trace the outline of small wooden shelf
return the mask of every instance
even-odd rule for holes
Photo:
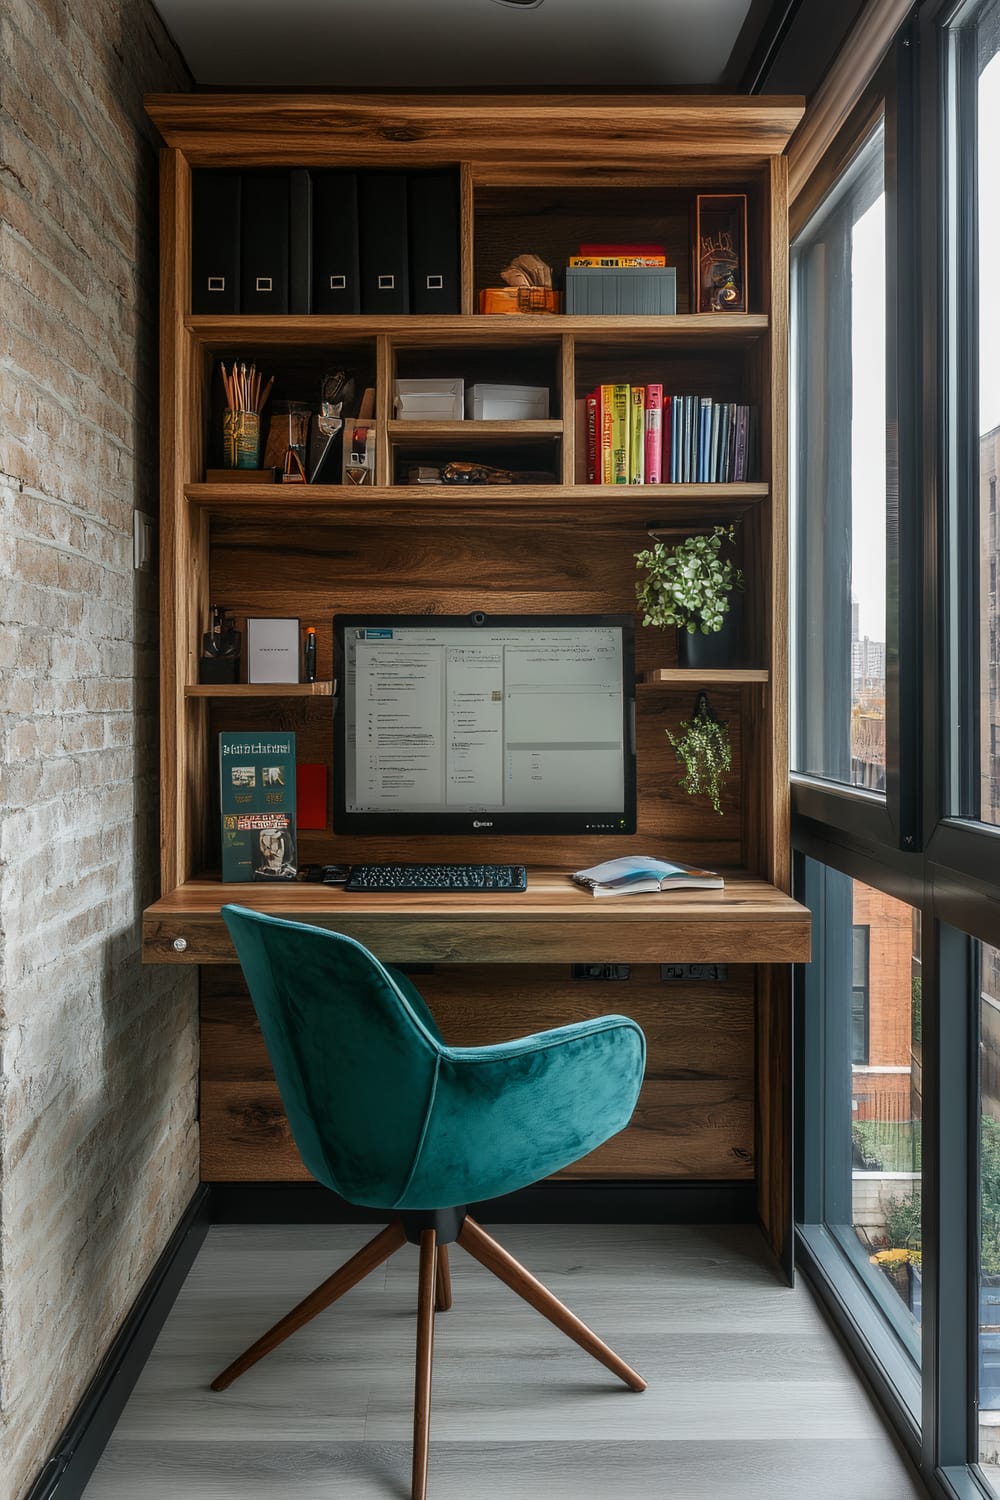
[[[540,484],[528,485],[400,485],[369,488],[340,485],[220,484],[200,482],[184,486],[186,500],[217,515],[258,511],[268,515],[322,514],[357,521],[425,524],[429,511],[466,518],[474,508],[486,519],[517,512],[527,519],[543,519],[557,511],[565,518],[575,512],[588,523],[619,518],[656,528],[666,519],[695,515],[700,512],[737,514],[769,498],[767,483],[624,486]],[[460,428],[475,424],[455,423]]]
[[[770,319],[764,313],[743,314],[679,314],[642,317],[559,315],[464,315],[330,316],[315,314],[292,316],[235,315],[223,318],[212,315],[186,315],[183,325],[198,342],[208,345],[222,344],[239,348],[264,345],[330,345],[387,335],[400,347],[414,346],[422,349],[474,345],[479,348],[521,347],[525,342],[547,341],[555,345],[564,334],[575,335],[580,343],[649,346],[704,344],[716,347],[755,341],[767,333]]]
[[[563,423],[560,419],[479,420],[428,421],[394,419],[388,422],[388,432],[391,439],[398,443],[404,440],[419,443],[430,441],[464,439],[482,443],[501,441],[519,441],[530,438],[554,438],[563,435]]]
[[[700,685],[743,685],[769,682],[769,671],[763,668],[743,669],[716,668],[704,669],[674,667],[654,669],[641,674],[638,679],[639,686],[687,686],[696,687]]]
[[[289,698],[328,698],[333,696],[335,686],[331,680],[301,683],[249,684],[205,684],[185,685],[184,698],[193,699],[219,698],[224,699]]]

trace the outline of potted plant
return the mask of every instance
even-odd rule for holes
[[[727,724],[716,719],[710,707],[705,693],[698,693],[691,719],[679,724],[680,735],[666,731],[672,746],[686,773],[678,784],[691,796],[707,795],[716,813],[722,816],[721,794],[732,763],[732,748]]]
[[[730,557],[721,557],[723,543],[735,544],[735,527],[715,526],[710,533],[690,536],[672,547],[657,541],[653,547],[636,554],[637,565],[646,569],[646,577],[636,585],[637,598],[643,612],[643,625],[676,626],[680,665],[700,668],[736,665],[741,621],[732,607],[742,601],[743,574]]]

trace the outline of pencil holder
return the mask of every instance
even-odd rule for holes
[[[235,410],[226,410],[223,415],[223,466],[227,468],[255,469],[259,466],[260,448],[260,431],[259,414],[255,412]]]

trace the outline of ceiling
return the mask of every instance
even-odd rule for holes
[[[719,86],[749,12],[748,32],[759,32],[770,6],[748,0],[541,0],[532,7],[495,0],[263,0],[153,0],[199,86],[451,87],[516,86],[638,87]],[[743,36],[739,53],[749,51]]]

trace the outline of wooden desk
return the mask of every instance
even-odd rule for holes
[[[235,962],[235,954],[219,910],[224,903],[242,904],[262,912],[333,929],[359,940],[387,962],[479,963],[652,962],[785,964],[808,960],[810,952],[810,912],[761,878],[734,874],[723,891],[687,890],[664,895],[596,898],[572,884],[566,871],[530,867],[527,892],[500,895],[356,893],[310,884],[224,884],[208,878],[186,882],[148,908],[143,917],[143,961],[153,963],[214,964]]]
[[[143,914],[143,961],[201,966],[201,1088],[202,1176],[209,1181],[290,1181],[305,1178],[220,910],[228,902],[341,931],[363,942],[387,962],[435,965],[417,981],[449,1042],[475,1046],[610,1010],[625,1009],[643,1025],[649,1045],[646,1083],[631,1127],[562,1175],[592,1181],[709,1181],[734,1185],[755,1180],[759,1215],[777,1257],[791,1268],[791,1019],[787,965],[810,958],[810,912],[768,882],[743,874],[728,875],[724,891],[680,891],[670,894],[598,899],[571,884],[565,869],[529,868],[528,891],[513,895],[357,894],[311,884],[229,884],[206,878],[185,882]],[[727,963],[727,981],[665,987],[659,963]],[[568,964],[589,962],[633,965],[628,987],[578,983],[570,977]]]

